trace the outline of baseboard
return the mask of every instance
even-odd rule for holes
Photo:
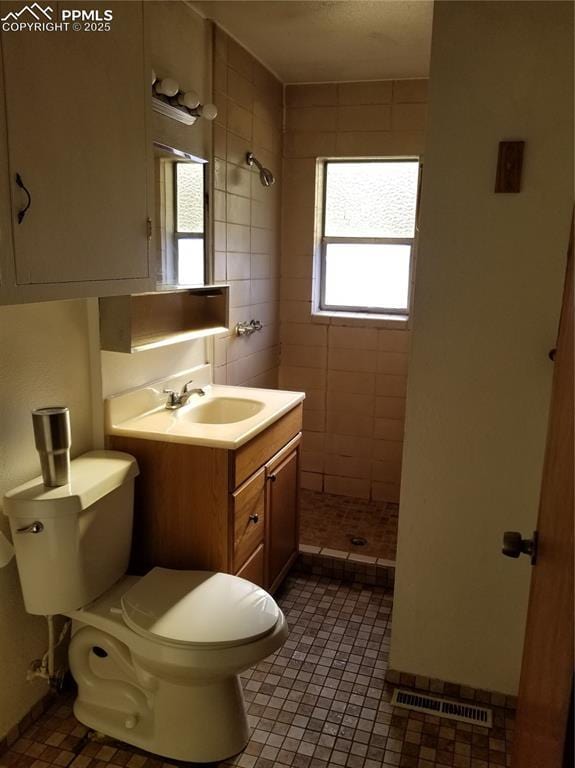
[[[451,698],[514,710],[516,709],[517,697],[483,689],[478,689],[463,685],[457,684],[389,668],[386,673],[386,682],[391,685],[447,696]]]

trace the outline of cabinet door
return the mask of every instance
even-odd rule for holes
[[[264,587],[264,546],[260,545],[256,551],[235,575],[260,586]]]
[[[95,3],[52,3],[54,20],[60,20],[62,9],[112,9],[113,15],[109,31],[72,31],[52,32],[7,31],[2,33],[2,42],[8,145],[8,160],[11,191],[15,284],[24,286],[67,283],[70,287],[69,295],[105,295],[107,281],[127,281],[124,291],[149,285],[148,229],[150,152],[147,139],[150,79],[144,51],[143,7],[141,2]],[[26,193],[15,184],[17,173],[31,195],[31,205],[19,224],[18,215],[26,203]],[[99,282],[90,289],[75,293],[72,285],[95,281]],[[49,298],[63,294],[46,292],[30,292],[26,295]]]
[[[298,500],[299,436],[266,465],[266,583],[271,593],[279,586],[298,554],[299,520]]]

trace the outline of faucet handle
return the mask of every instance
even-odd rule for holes
[[[178,399],[178,393],[175,391],[171,389],[162,389],[163,393],[169,395],[167,405],[174,405],[177,403]]]
[[[185,383],[182,389],[182,394],[184,394],[188,393],[188,387],[195,381],[192,379]]]

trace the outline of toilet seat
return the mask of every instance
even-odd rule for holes
[[[281,615],[281,611],[271,596],[261,588],[241,578],[227,574],[205,571],[180,571],[156,567],[130,587],[120,598],[124,623],[136,633],[150,640],[183,648],[227,648],[251,643],[271,633],[274,629]]]

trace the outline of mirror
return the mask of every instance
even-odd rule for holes
[[[159,224],[159,281],[162,285],[179,286],[202,286],[208,284],[210,279],[207,243],[207,161],[177,149],[154,142],[154,155],[157,220]]]

